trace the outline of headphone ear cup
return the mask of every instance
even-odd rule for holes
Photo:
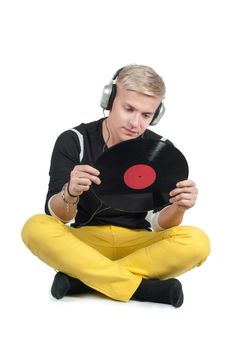
[[[103,109],[108,110],[109,101],[111,96],[113,86],[113,82],[111,79],[111,82],[107,85],[105,85],[103,90],[101,99],[100,104]]]
[[[113,83],[113,81],[104,87],[102,95],[100,104],[103,109],[107,110],[111,110],[112,108],[113,102],[116,95],[116,84]]]
[[[155,112],[152,120],[150,124],[151,125],[156,125],[160,120],[164,114],[165,112],[165,108],[163,103],[162,101],[158,107]]]
[[[112,90],[110,95],[109,98],[106,110],[107,110],[111,111],[113,104],[116,94],[116,84],[113,84],[112,86]]]
[[[116,73],[114,75],[112,79],[109,84],[104,87],[100,103],[101,107],[105,110],[111,110],[112,108],[114,99],[116,95],[116,84],[115,82],[118,75],[122,70],[125,67],[121,67],[123,68],[118,69]]]

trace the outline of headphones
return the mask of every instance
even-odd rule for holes
[[[112,108],[114,99],[116,95],[116,81],[119,74],[125,67],[123,67],[116,71],[116,72],[109,83],[110,84],[105,85],[103,91],[100,104],[103,109],[106,110],[111,110]],[[165,108],[163,102],[161,102],[155,112],[152,120],[150,124],[151,125],[156,125],[160,120],[164,114],[165,112]]]

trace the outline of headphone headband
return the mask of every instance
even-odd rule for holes
[[[112,78],[112,80],[115,80],[119,74],[125,67],[121,67],[123,68],[118,69]]]

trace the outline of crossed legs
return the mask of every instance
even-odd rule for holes
[[[41,260],[53,268],[81,281],[86,285],[104,294],[113,299],[124,301],[128,301],[138,288],[141,283],[142,279],[159,279],[163,280],[177,276],[201,264],[207,257],[209,253],[209,241],[204,232],[197,228],[181,226],[155,233],[141,230],[135,230],[114,226],[89,226],[76,229],[65,225],[57,219],[47,215],[42,214],[33,216],[25,224],[22,231],[22,238],[27,247]]]

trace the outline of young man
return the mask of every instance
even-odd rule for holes
[[[163,80],[152,68],[141,65],[129,65],[117,71],[109,85],[105,87],[101,103],[102,107],[110,111],[108,117],[86,124],[82,124],[75,128],[64,132],[58,137],[52,155],[50,171],[50,180],[45,209],[47,215],[35,215],[26,222],[22,231],[23,240],[32,252],[48,265],[59,271],[55,276],[51,291],[52,295],[59,300],[66,295],[98,291],[115,300],[126,301],[131,299],[170,304],[177,308],[183,304],[183,292],[181,284],[175,277],[203,263],[209,254],[209,240],[203,231],[195,227],[179,226],[182,221],[185,211],[194,206],[197,196],[197,190],[193,181],[185,179],[177,184],[170,193],[169,203],[159,212],[153,214],[150,223],[146,220],[147,213],[130,213],[121,211],[102,205],[94,194],[91,184],[100,185],[101,175],[94,165],[98,157],[107,149],[123,141],[140,138],[157,141],[162,137],[147,129],[150,124],[155,124],[163,114],[164,109],[162,101],[165,94],[165,86]],[[67,225],[74,218],[75,224]]]

